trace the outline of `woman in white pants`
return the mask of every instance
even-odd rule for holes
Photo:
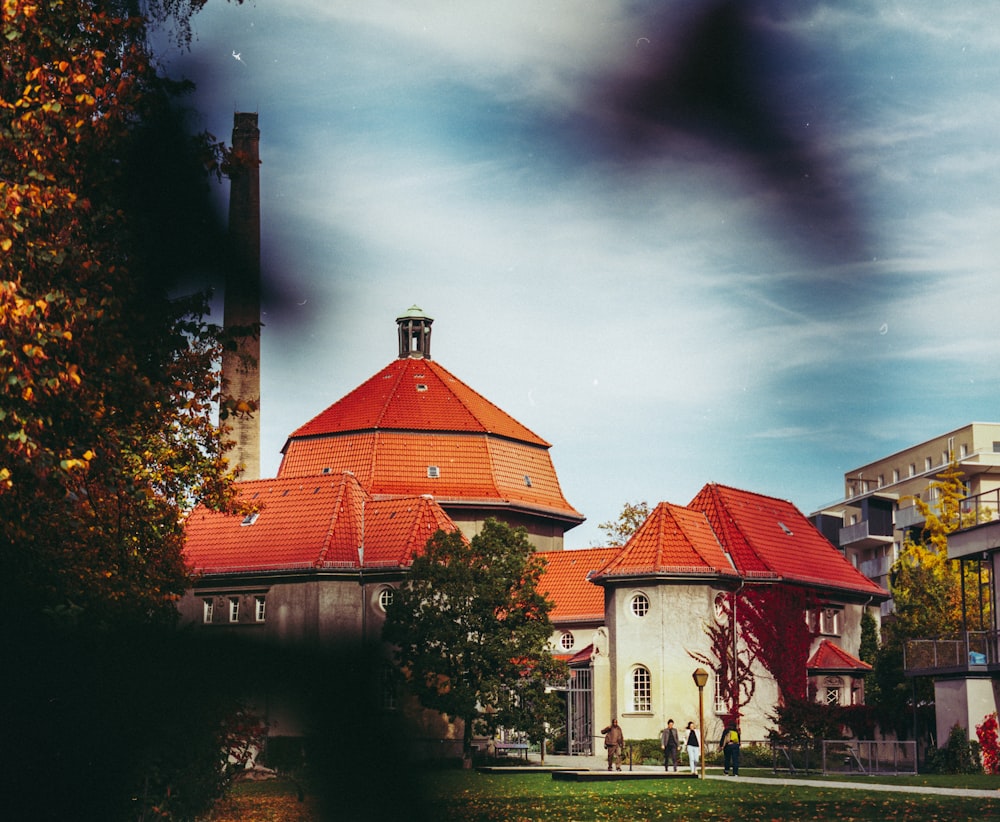
[[[699,732],[692,720],[687,725],[685,732],[685,743],[687,748],[690,770],[692,774],[696,774],[700,755],[700,749],[701,745]]]

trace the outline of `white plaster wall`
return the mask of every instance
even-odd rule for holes
[[[939,680],[934,681],[935,697],[937,742],[939,747],[946,745],[951,729],[957,724],[967,729],[971,741],[976,739],[976,727],[990,714],[997,711],[997,698],[991,677],[970,677],[961,679]]]

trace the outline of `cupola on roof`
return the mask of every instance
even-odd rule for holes
[[[430,359],[430,347],[432,318],[428,317],[418,306],[413,305],[402,315],[397,318],[399,341],[399,358]]]

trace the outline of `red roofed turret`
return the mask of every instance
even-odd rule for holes
[[[533,543],[541,549],[562,548],[562,534],[585,519],[564,498],[549,452],[550,444],[429,358],[432,319],[415,305],[397,319],[400,356],[375,375],[290,434],[277,475],[282,478],[351,471],[374,498],[431,494],[465,533],[472,535],[489,516],[526,528]]]

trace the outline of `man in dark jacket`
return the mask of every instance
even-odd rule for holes
[[[621,729],[618,724],[617,719],[612,719],[611,724],[600,731],[605,735],[604,742],[608,757],[608,771],[612,770],[612,764],[614,764],[618,771],[621,771],[621,755],[624,742],[624,737]]]
[[[740,756],[740,737],[738,729],[734,723],[727,724],[720,740],[720,746],[723,750],[724,754],[724,773],[728,774],[732,768],[732,775],[738,777]]]
[[[669,764],[673,762],[673,770],[677,772],[677,762],[679,747],[679,736],[677,730],[674,726],[674,719],[668,719],[667,727],[662,730],[660,735],[661,747],[664,753],[664,766],[665,770],[669,770]]]

